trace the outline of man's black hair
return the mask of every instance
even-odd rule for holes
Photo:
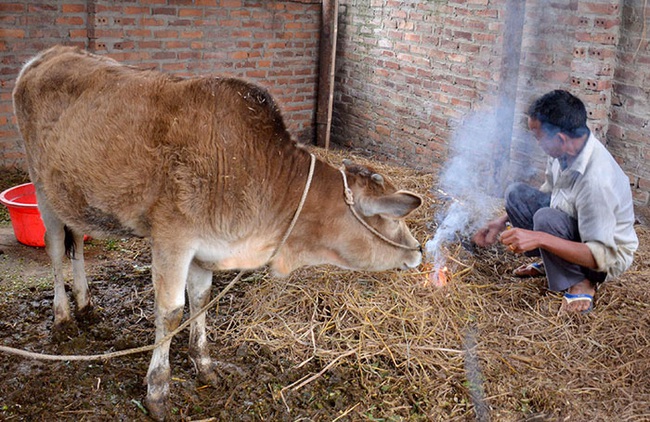
[[[562,90],[554,90],[542,96],[533,102],[528,109],[527,114],[530,118],[537,120],[541,123],[543,131],[549,134],[561,132],[572,138],[578,138],[590,132],[586,124],[587,118],[587,114],[584,103],[580,99],[566,91]]]

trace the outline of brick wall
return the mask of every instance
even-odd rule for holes
[[[631,0],[623,3],[619,45],[617,57],[618,61],[613,78],[611,117],[607,135],[608,146],[631,178],[634,188],[635,199],[638,204],[648,205],[650,200],[650,128],[650,45],[648,41],[650,21],[650,5],[645,0]]]
[[[73,31],[85,29],[85,21],[77,16],[73,17],[81,20],[75,25],[61,23],[67,16],[58,17],[61,12],[61,6],[39,2],[16,2],[0,2],[0,158],[0,162],[4,165],[22,165],[24,161],[24,154],[14,122],[11,94],[15,79],[23,63],[34,52],[49,45],[57,40],[70,40],[70,35]]]
[[[5,0],[0,5],[0,165],[24,167],[24,154],[13,118],[11,95],[15,79],[23,63],[38,51],[58,43],[81,46],[132,65],[154,68],[179,75],[222,74],[246,78],[268,88],[279,103],[290,131],[302,142],[311,142],[314,137],[318,49],[320,22],[320,2],[316,0],[132,0],[126,1],[98,0],[62,0],[46,2],[31,0]]]
[[[498,105],[504,91],[503,59],[519,46],[504,45],[508,28],[505,23],[513,0],[340,0],[332,142],[364,150],[380,159],[434,172],[443,168],[454,148],[454,139],[465,130],[465,124],[474,115],[487,115],[499,130]],[[79,44],[129,63],[185,75],[219,72],[245,77],[268,87],[281,105],[291,131],[303,142],[313,141],[320,15],[320,0],[123,0],[61,0],[46,3],[34,0],[8,0],[0,3],[0,165],[23,164],[23,155],[12,118],[10,93],[21,62],[37,51],[54,43]],[[639,205],[650,201],[650,166],[647,162],[650,114],[650,51],[647,39],[649,7],[646,0],[526,0],[521,59],[518,69],[513,135],[505,153],[483,142],[495,134],[480,126],[473,140],[478,153],[488,160],[504,160],[508,178],[519,179],[537,175],[545,160],[542,152],[527,136],[523,111],[533,98],[555,87],[569,90],[587,102],[590,127],[611,150],[629,176]]]
[[[504,2],[483,0],[461,1],[444,1],[342,0],[340,8],[340,28],[335,91],[335,107],[332,139],[336,142],[365,150],[376,155],[404,165],[435,171],[446,157],[448,142],[455,124],[497,86],[493,71],[497,65],[497,44],[500,34],[499,17]]]
[[[341,0],[333,130],[332,142],[357,148],[392,162],[435,172],[444,166],[450,152],[450,142],[464,129],[466,121],[477,114],[493,115],[498,129],[498,98],[503,90],[501,60],[514,46],[504,44],[507,0],[447,0],[441,1]],[[647,2],[643,0],[571,0],[564,2],[545,0],[527,0],[516,97],[516,108],[510,153],[500,158],[507,161],[509,179],[535,178],[545,163],[543,152],[527,137],[523,112],[532,99],[552,89],[567,89],[584,100],[588,107],[590,127],[615,155],[635,186],[635,198],[638,204],[648,204],[650,167],[645,160],[649,136],[648,127],[650,72],[647,34],[643,35],[643,21],[648,22]],[[479,130],[476,139],[477,153],[484,154],[486,160],[496,160],[490,145],[486,149]]]

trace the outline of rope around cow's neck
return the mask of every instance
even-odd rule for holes
[[[215,305],[241,278],[246,271],[242,270],[237,275],[218,295],[181,325],[154,344],[146,346],[113,352],[108,352],[103,354],[87,355],[54,355],[32,352],[20,349],[0,345],[0,351],[33,359],[57,361],[83,361],[106,360],[117,357],[150,351],[156,349],[165,342],[170,340],[177,334],[183,330],[209,309]],[[280,243],[278,245],[269,259],[268,262],[274,259],[280,249],[286,242],[295,225],[302,210],[312,182],[315,165],[316,160],[314,154],[310,154],[311,158],[309,172],[307,180],[300,202],[292,220]]]
[[[311,158],[309,171],[307,181],[303,191],[302,197],[291,222],[281,241],[276,248],[268,260],[269,263],[276,257],[280,249],[286,242],[286,241],[293,230],[304,205],[312,182],[316,159],[314,154],[310,153]]]
[[[346,175],[344,169],[339,169],[342,175],[344,184],[345,201],[348,206],[357,220],[367,229],[377,237],[393,246],[404,249],[411,250],[422,250],[420,245],[413,247],[401,244],[389,239],[380,233],[366,222],[367,221],[363,220],[354,207],[354,199],[352,190],[349,188]]]

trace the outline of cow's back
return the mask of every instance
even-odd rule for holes
[[[18,79],[14,93],[15,112],[25,142],[31,179],[40,186],[52,206],[65,222],[87,232],[148,235],[151,229],[152,213],[160,209],[191,220],[205,216],[213,219],[205,224],[222,227],[249,226],[251,216],[236,215],[238,209],[265,208],[264,204],[241,203],[266,198],[269,180],[281,176],[282,167],[268,160],[290,160],[296,153],[276,106],[265,91],[239,80],[215,78],[184,79],[122,65],[110,59],[96,56],[74,48],[56,47],[43,53],[25,66]]]

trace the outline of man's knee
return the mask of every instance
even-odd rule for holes
[[[557,222],[557,210],[547,207],[538,210],[535,214],[533,218],[534,224],[534,230],[546,232],[553,231],[553,227],[555,222]]]
[[[513,204],[517,204],[521,202],[524,197],[524,193],[531,188],[527,184],[519,182],[517,182],[509,185],[506,190],[504,195],[505,201],[507,206]]]
[[[544,207],[539,209],[533,216],[533,222],[534,230],[548,233],[558,237],[567,238],[572,237],[572,225],[571,218],[565,213],[559,210],[548,207]]]

